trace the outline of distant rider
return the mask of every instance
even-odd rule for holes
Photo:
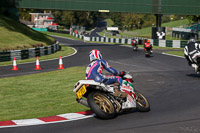
[[[200,71],[200,44],[195,41],[194,37],[193,37],[187,42],[189,43],[185,46],[184,51],[184,55],[188,62],[188,65],[194,67],[196,72],[199,73]]]
[[[134,39],[133,37],[131,44],[133,46],[138,46],[138,42],[135,37]]]
[[[145,44],[144,42],[144,50],[145,52],[147,48],[150,48],[150,52],[152,53],[152,43],[151,45],[150,40],[147,40]]]
[[[91,63],[88,66],[86,70],[86,79],[92,79],[97,82],[103,83],[107,85],[112,84],[114,84],[114,96],[118,96],[124,98],[128,95],[120,90],[120,86],[122,83],[122,78],[119,76],[124,76],[125,74],[125,72],[120,72],[116,70],[110,66],[108,64],[105,60],[102,59],[102,56],[99,50],[93,49],[89,54],[89,58]],[[107,70],[110,73],[114,75],[115,76],[106,76],[102,74],[103,69]]]

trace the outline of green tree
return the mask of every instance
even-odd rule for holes
[[[26,9],[22,8],[24,9],[19,9],[19,19],[26,20],[26,21],[30,21],[31,20],[31,16],[30,13],[42,13],[45,11],[41,9]],[[49,9],[49,11],[50,11],[50,10]]]
[[[55,19],[55,22],[59,24],[63,23],[62,22],[61,20],[62,12],[58,10],[52,12]]]
[[[194,15],[192,16],[188,16],[186,17],[190,20],[190,24],[191,23],[195,22],[193,23],[199,23],[200,21],[200,15]]]
[[[110,13],[109,15],[112,20],[113,20],[114,24],[113,26],[118,27],[120,29],[124,28],[123,27],[122,18],[123,20],[123,14],[121,13]]]
[[[70,27],[70,25],[76,25],[77,19],[73,16],[75,16],[75,12],[73,11],[64,11],[62,12],[61,21],[62,21],[61,24],[66,25],[64,26]]]

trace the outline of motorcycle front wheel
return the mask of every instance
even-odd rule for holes
[[[145,96],[140,93],[139,91],[135,90],[136,100],[136,106],[138,110],[142,112],[146,112],[150,111],[150,105],[148,101],[145,97]]]
[[[116,115],[116,110],[114,105],[106,95],[106,94],[103,93],[99,91],[94,91],[89,94],[87,98],[88,104],[91,109],[96,115],[98,118],[105,119],[110,119],[115,117]]]

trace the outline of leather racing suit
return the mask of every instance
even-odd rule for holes
[[[185,58],[188,60],[188,64],[191,65],[193,63],[197,63],[197,60],[196,60],[198,56],[196,56],[200,54],[200,45],[198,43],[194,42],[190,42],[185,46],[184,51]]]
[[[120,72],[108,65],[108,63],[104,60],[102,59],[98,60],[98,59],[93,61],[87,66],[86,73],[86,79],[93,79],[94,81],[106,84],[113,84],[117,82],[121,84],[122,82],[122,78],[118,75],[120,75]],[[110,73],[114,75],[115,76],[106,76],[102,74],[103,69],[107,70]]]
[[[188,64],[189,65],[195,68],[195,71],[198,73],[200,73],[200,57],[199,59],[200,55],[200,44],[196,42],[190,42],[185,46],[184,51],[184,53],[186,60],[187,58]]]

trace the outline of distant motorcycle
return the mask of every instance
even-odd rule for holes
[[[136,40],[134,39],[132,39],[132,43],[131,43],[133,50],[133,51],[137,51],[138,47],[138,44]]]
[[[144,48],[145,53],[145,57],[150,57],[150,56],[152,53],[152,46],[149,44],[147,44],[144,46],[145,50]]]
[[[145,97],[144,95],[143,95],[133,87],[133,83],[132,76],[128,74],[126,74],[122,77],[123,81],[121,87],[121,91],[127,93],[127,97],[125,98],[115,97],[114,95],[113,86],[115,85],[106,85],[102,83],[95,82],[94,80],[79,80],[75,85],[73,92],[75,92],[77,97],[77,102],[81,104],[90,108],[96,115],[98,117],[102,119],[110,119],[115,117],[121,112],[130,110],[135,109],[137,109],[142,112],[146,112],[150,110],[150,105],[148,101]]]

